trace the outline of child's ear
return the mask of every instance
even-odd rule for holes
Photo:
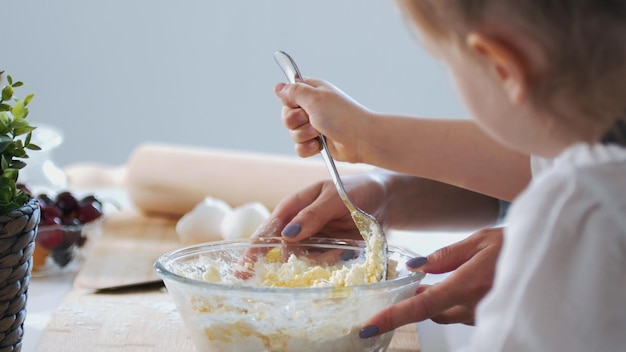
[[[527,96],[528,83],[527,81],[528,73],[524,64],[523,58],[512,48],[493,38],[475,32],[469,34],[466,38],[466,43],[471,51],[478,55],[488,66],[495,77],[502,85],[511,102],[516,105],[523,103]]]

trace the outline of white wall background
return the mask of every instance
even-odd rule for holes
[[[457,98],[442,66],[418,47],[390,0],[330,0],[308,1],[284,0],[251,1],[235,0],[53,0],[5,1],[0,6],[2,32],[0,54],[0,68],[27,84],[18,93],[36,92],[29,119],[54,125],[65,131],[65,143],[53,153],[59,165],[88,161],[113,164],[123,163],[138,144],[148,141],[172,142],[190,145],[286,154],[293,154],[293,146],[280,121],[280,106],[273,93],[273,86],[285,79],[273,60],[274,50],[285,50],[295,58],[304,74],[329,80],[365,105],[375,110],[435,117],[467,117],[466,112]]]

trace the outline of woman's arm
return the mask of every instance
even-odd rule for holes
[[[472,191],[441,182],[382,170],[375,170],[370,173],[370,177],[380,184],[384,194],[379,201],[383,203],[371,210],[381,212],[377,216],[383,219],[383,223],[389,228],[404,230],[419,230],[423,231],[444,230],[448,231],[461,230],[471,230],[495,224],[499,214],[500,203],[498,199]]]

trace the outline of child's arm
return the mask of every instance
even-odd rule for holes
[[[479,129],[472,120],[427,119],[398,116],[388,116],[376,115],[372,120],[365,138],[368,142],[363,144],[364,154],[368,156],[367,162],[387,169],[431,179],[492,196],[499,199],[512,200],[530,181],[530,164],[528,156],[509,150],[493,140]]]
[[[505,200],[511,200],[524,188],[530,179],[530,167],[528,157],[501,146],[480,130],[473,121],[416,118],[410,117],[378,114],[367,110],[335,87],[323,81],[308,79],[303,83],[276,86],[276,92],[284,105],[282,119],[296,145],[298,155],[305,157],[318,153],[320,148],[317,137],[321,132],[325,135],[334,158],[342,161],[367,163],[391,170],[440,181]]]

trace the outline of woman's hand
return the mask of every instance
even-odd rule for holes
[[[338,195],[332,181],[326,180],[314,184],[283,199],[275,208],[270,216],[255,233],[254,237],[268,237],[282,235],[286,240],[296,241],[313,236],[354,239],[362,239],[353,221],[349,211]],[[342,177],[345,189],[355,204],[379,219],[385,219],[381,212],[385,210],[384,204],[385,192],[379,176],[375,173],[364,173],[345,176]]]
[[[275,88],[275,92],[284,106],[281,115],[284,125],[289,129],[291,137],[296,144],[295,149],[299,156],[306,157],[314,155],[320,151],[321,146],[317,136],[324,134],[333,157],[337,160],[351,162],[359,162],[363,159],[359,155],[359,144],[364,142],[362,130],[367,127],[366,118],[372,115],[369,111],[337,88],[325,81],[313,79],[305,79],[294,84],[279,83]]]
[[[453,323],[473,324],[475,309],[480,300],[485,296],[492,286],[496,262],[501,249],[503,228],[487,228],[479,231],[465,239],[449,246],[440,249],[428,256],[426,264],[409,270],[419,270],[427,273],[438,274],[453,271],[443,282],[431,286],[423,285],[417,290],[416,295],[384,310],[372,317],[364,326],[360,333],[361,338],[366,338],[387,332],[409,323],[430,319],[438,323],[446,324]],[[420,264],[424,261],[419,258],[413,262]]]
[[[464,231],[492,225],[497,218],[499,207],[498,200],[490,197],[436,181],[396,173],[381,169],[376,169],[366,173],[342,176],[345,190],[356,205],[376,218],[386,232],[391,229],[415,231],[432,231],[447,230]],[[341,200],[332,182],[329,180],[316,183],[284,198],[275,208],[270,216],[256,232],[256,236],[272,237],[282,235],[288,240],[296,241],[316,235],[329,237],[360,238],[349,212]]]

